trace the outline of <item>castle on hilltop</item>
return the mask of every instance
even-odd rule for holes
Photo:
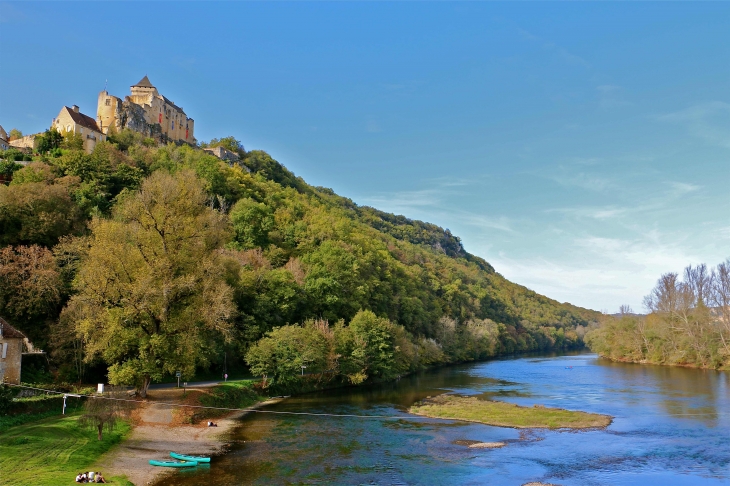
[[[146,75],[139,82],[131,87],[131,95],[122,99],[118,97],[111,95],[105,90],[99,92],[96,123],[104,135],[127,128],[141,133],[164,142],[170,142],[194,144],[194,120],[188,117],[181,107],[160,94]]]

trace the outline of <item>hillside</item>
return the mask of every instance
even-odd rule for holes
[[[170,145],[159,147],[131,132],[124,132],[97,146],[90,156],[72,148],[56,150],[55,157],[41,156],[25,167],[5,165],[3,170],[14,175],[10,186],[0,185],[0,242],[2,253],[0,315],[27,332],[39,347],[50,348],[57,379],[80,379],[90,365],[110,368],[112,381],[127,382],[158,380],[181,368],[191,377],[197,367],[217,366],[225,352],[228,360],[244,359],[263,374],[280,377],[292,371],[263,366],[289,360],[313,373],[341,375],[347,382],[382,379],[433,364],[479,359],[503,353],[581,347],[584,329],[598,318],[598,313],[555,301],[505,279],[486,261],[465,251],[458,237],[435,225],[361,206],[325,188],[311,186],[262,151],[245,152],[237,141],[230,147],[243,157],[231,166],[197,148]],[[313,349],[321,345],[321,356],[280,356],[282,343]],[[378,356],[367,353],[378,332],[381,340]],[[385,370],[372,364],[379,359],[399,363]],[[34,278],[15,278],[22,273]]]

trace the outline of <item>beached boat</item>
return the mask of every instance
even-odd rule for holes
[[[210,457],[194,456],[179,454],[175,452],[170,452],[170,456],[176,459],[187,461],[193,461],[199,463],[210,463]]]
[[[192,467],[197,466],[198,463],[194,461],[167,461],[149,460],[149,464],[154,466],[169,467]]]

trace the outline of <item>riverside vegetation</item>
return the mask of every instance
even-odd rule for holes
[[[242,162],[230,165],[193,146],[158,145],[130,131],[117,133],[85,155],[74,136],[60,137],[50,131],[44,137],[43,152],[24,167],[6,157],[0,170],[13,180],[0,188],[0,315],[25,332],[37,347],[49,351],[50,369],[28,369],[23,381],[107,381],[136,386],[144,397],[150,382],[172,378],[178,369],[187,380],[200,370],[247,365],[272,390],[295,390],[387,380],[428,366],[481,359],[508,353],[583,347],[583,334],[601,317],[598,313],[552,300],[504,279],[485,260],[465,252],[458,237],[434,225],[360,206],[326,188],[310,186],[262,151],[246,151],[233,137],[210,141],[239,153]]]
[[[650,314],[643,317],[633,314],[628,306],[624,306],[619,319],[606,321],[587,335],[586,340],[591,349],[601,355],[614,360],[623,361],[720,369],[730,368],[730,259],[710,269],[704,264],[685,268],[682,278],[676,273],[668,273],[661,276],[651,294],[645,298],[644,303]]]

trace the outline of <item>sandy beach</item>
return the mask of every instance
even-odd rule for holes
[[[150,485],[164,476],[175,472],[170,468],[151,466],[148,461],[152,459],[161,460],[173,460],[169,455],[170,451],[194,455],[213,455],[221,452],[225,447],[230,433],[237,424],[239,418],[249,412],[233,412],[223,417],[212,419],[219,426],[207,427],[207,421],[194,425],[182,423],[186,414],[180,413],[172,406],[155,404],[155,402],[181,402],[183,397],[182,390],[178,389],[153,390],[145,403],[132,412],[133,430],[125,441],[104,456],[100,460],[92,469],[103,472],[106,477],[124,475],[136,486]],[[279,401],[281,399],[270,399],[249,408],[256,408]]]

